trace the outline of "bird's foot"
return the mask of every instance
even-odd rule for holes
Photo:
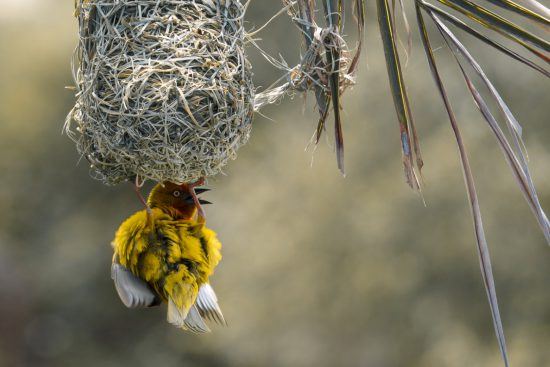
[[[144,198],[141,193],[141,188],[143,185],[145,181],[141,182],[140,183],[139,178],[140,177],[136,176],[134,184],[134,190],[140,201],[144,206],[148,215],[152,214],[151,213],[151,209]]]

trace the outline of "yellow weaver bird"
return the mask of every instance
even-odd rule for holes
[[[216,295],[209,283],[209,279],[221,258],[220,250],[221,246],[214,231],[207,229],[200,205],[210,203],[195,196],[208,190],[185,184],[181,185],[165,182],[154,187],[148,197],[146,209],[136,213],[123,222],[117,231],[112,244],[114,252],[111,275],[120,298],[126,307],[131,308],[156,306],[164,302],[168,303],[167,318],[168,322],[182,329],[197,332],[210,332],[203,318],[225,325],[225,321],[217,300]]]

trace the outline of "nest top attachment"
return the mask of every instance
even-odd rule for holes
[[[109,185],[137,178],[178,183],[189,182],[220,173],[227,161],[235,158],[237,149],[248,140],[254,108],[254,91],[251,68],[243,49],[245,34],[242,22],[244,8],[238,1],[116,0],[78,0],[76,11],[79,23],[80,41],[76,50],[73,66],[77,89],[77,102],[67,119],[65,130],[77,144],[78,151],[91,163],[92,175]]]

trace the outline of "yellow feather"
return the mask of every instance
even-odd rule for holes
[[[170,206],[163,207],[158,198],[152,202],[157,206],[152,208],[149,215],[145,210],[135,213],[122,223],[116,233],[112,243],[116,261],[129,270],[136,276],[146,282],[159,298],[165,301],[171,300],[178,310],[180,316],[185,317],[190,308],[195,302],[200,286],[208,281],[221,258],[220,250],[221,246],[214,231],[206,228],[204,224],[189,218],[178,217],[179,211]],[[160,196],[159,192],[164,195],[162,189],[156,188],[152,191]]]

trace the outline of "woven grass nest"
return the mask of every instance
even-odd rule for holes
[[[134,179],[177,182],[190,182],[219,173],[228,160],[235,158],[237,149],[248,141],[254,109],[254,90],[251,69],[243,50],[245,34],[242,24],[244,8],[239,1],[193,0],[77,0],[76,13],[79,23],[80,39],[73,64],[74,74],[77,86],[77,101],[67,120],[65,130],[77,144],[77,149],[91,164],[93,175],[108,185]]]

